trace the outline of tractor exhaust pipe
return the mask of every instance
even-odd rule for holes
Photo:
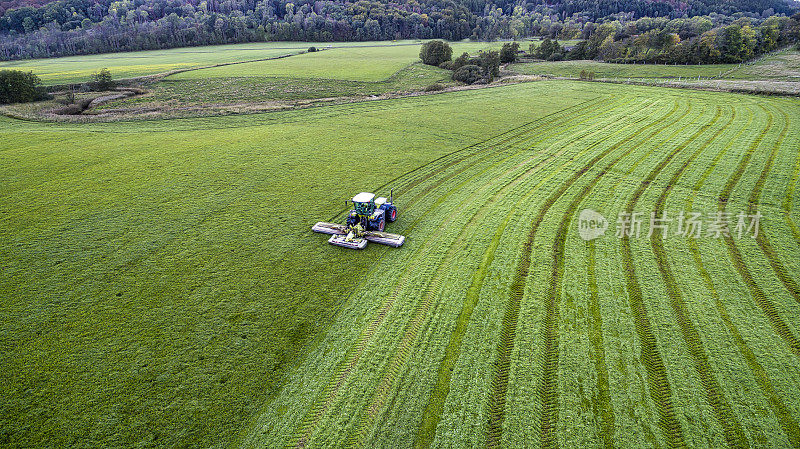
[[[393,189],[394,188],[390,189],[390,198],[389,202],[393,204]]]

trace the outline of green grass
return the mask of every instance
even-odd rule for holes
[[[327,49],[323,51],[305,54],[283,59],[225,66],[181,73],[168,77],[176,80],[225,78],[234,77],[261,77],[268,76],[277,77],[330,79],[373,82],[385,80],[403,68],[419,60],[420,45],[397,45],[390,42],[366,46]],[[464,52],[476,53],[482,49],[500,47],[498,43],[472,42],[451,42],[454,58]]]
[[[212,46],[177,48],[173,49],[78,56],[45,59],[10,61],[0,61],[0,69],[14,69],[34,72],[46,85],[87,82],[92,74],[105,67],[109,69],[115,78],[126,78],[167,72],[172,70],[270,58],[305,51],[311,46],[322,48],[331,46],[330,52],[339,52],[344,47],[365,47],[399,45],[393,53],[403,54],[419,52],[418,45],[413,41],[383,41],[377,42],[323,43],[295,42],[270,42]],[[390,72],[389,75],[408,63],[408,61]]]
[[[619,446],[796,446],[800,441],[799,299],[791,284],[799,280],[800,241],[792,231],[798,220],[798,100],[610,84],[546,81],[455,93],[255,115],[100,124],[45,124],[0,119],[0,291],[5,299],[0,305],[0,444],[12,447],[41,446],[442,447]],[[681,211],[747,211],[754,203],[763,215],[761,239],[647,238],[617,239],[613,233],[618,212]],[[408,238],[400,250],[372,245],[360,252],[333,247],[309,228],[317,220],[342,219],[344,199],[361,190],[384,190],[393,186],[400,217],[389,229]],[[603,212],[612,225],[606,235],[587,244],[578,237],[576,219],[583,207]]]
[[[756,79],[765,79],[791,81],[800,81],[800,51],[793,49],[787,49],[761,58],[751,63],[742,65],[742,67],[735,70],[726,77],[730,78],[751,80]]]
[[[285,101],[338,97],[379,95],[389,92],[417,92],[435,83],[445,86],[455,85],[451,78],[450,71],[418,63],[404,67],[386,80],[374,82],[320,79],[271,77],[248,77],[180,79],[169,78],[150,87],[152,93],[144,96],[110,102],[97,109],[102,110],[123,107],[151,107],[155,106],[174,107],[180,105],[199,105],[212,103],[231,104],[248,102]]]
[[[689,65],[683,66],[644,64],[618,64],[581,60],[579,61],[535,62],[513,64],[508,68],[512,71],[523,74],[542,75],[561,77],[578,78],[582,70],[594,72],[596,78],[617,78],[621,79],[634,78],[679,78],[716,77],[737,67],[737,64]]]

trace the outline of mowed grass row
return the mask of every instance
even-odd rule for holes
[[[382,445],[446,446],[607,445],[723,445],[794,444],[798,409],[796,366],[782,371],[795,357],[769,325],[749,326],[749,311],[769,321],[746,290],[722,296],[738,317],[712,303],[703,276],[671,260],[689,255],[687,239],[668,239],[662,247],[645,237],[624,242],[611,235],[590,244],[592,257],[586,260],[587,244],[577,237],[573,218],[583,205],[601,210],[614,220],[615,213],[637,206],[647,213],[666,207],[666,199],[680,195],[683,203],[692,183],[705,172],[707,179],[726,178],[749,147],[764,161],[772,154],[761,142],[777,146],[777,153],[796,162],[785,126],[773,128],[764,108],[797,109],[796,101],[741,100],[731,108],[728,95],[661,93],[656,101],[630,103],[615,116],[610,103],[608,122],[558,135],[576,121],[560,123],[531,143],[531,151],[546,151],[550,175],[537,180],[535,159],[516,177],[505,165],[489,162],[498,179],[455,177],[449,189],[429,191],[436,209],[452,200],[455,204],[415,226],[426,238],[413,254],[382,261],[372,283],[352,295],[350,308],[284,391],[243,439],[245,446],[280,443],[296,447]],[[495,442],[492,437],[497,389],[496,370],[501,367],[507,329],[511,329],[507,399]],[[758,282],[771,284],[780,320],[786,323],[797,309],[792,297],[772,271],[758,270]],[[528,250],[532,257],[515,324],[506,326],[510,296],[515,290],[514,274]],[[788,192],[794,165],[790,162],[764,178],[771,192]],[[744,282],[728,261],[708,276],[729,287]],[[695,194],[714,200],[719,183],[711,183]],[[789,260],[799,247],[781,244],[780,255]],[[508,224],[485,208],[515,214]],[[539,227],[529,248],[523,244],[532,224]],[[756,246],[745,256],[754,262],[764,257]],[[726,251],[722,241],[710,239],[712,252]],[[780,238],[792,235],[784,225],[772,230]],[[391,303],[371,297],[390,290]],[[541,298],[556,294],[560,299],[549,303]],[[517,193],[501,194],[513,183]],[[432,367],[438,358],[447,371]],[[348,331],[354,336],[347,342],[340,339]],[[558,183],[575,179],[565,190]],[[358,358],[346,348],[358,346]],[[741,375],[750,388],[741,390]],[[474,280],[485,272],[488,282]],[[540,226],[535,218],[545,210]],[[765,404],[753,411],[750,404]]]

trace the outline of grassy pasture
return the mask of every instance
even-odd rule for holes
[[[798,209],[800,101],[597,83],[548,81],[438,95],[257,115],[78,125],[43,124],[0,119],[0,291],[5,299],[0,305],[0,443],[10,447],[51,446],[436,447],[625,446],[797,446],[800,442],[800,326]],[[615,238],[612,227],[621,211],[755,211],[763,213],[761,239]],[[330,246],[309,228],[317,220],[341,219],[346,198],[360,190],[382,190],[393,185],[401,215],[391,229],[408,237],[401,250],[371,245],[361,253]],[[585,243],[578,235],[576,217],[584,207],[602,212],[612,225],[604,237]]]
[[[618,64],[584,60],[578,61],[563,61],[518,63],[510,65],[510,70],[518,73],[549,76],[577,78],[582,70],[594,72],[596,78],[679,78],[716,77],[738,67],[734,64],[694,65],[680,66],[645,64]]]
[[[269,58],[306,51],[310,46],[322,47],[331,46],[338,51],[340,47],[380,46],[391,45],[409,45],[416,47],[413,41],[393,42],[310,43],[306,42],[270,42],[212,46],[177,48],[173,49],[78,56],[34,60],[0,61],[0,69],[15,69],[33,72],[41,78],[44,84],[55,84],[76,83],[89,81],[91,75],[104,67],[108,67],[115,79],[148,75],[180,69]]]
[[[766,79],[790,81],[800,81],[800,51],[793,49],[789,49],[770,55],[761,58],[734,71],[727,77],[737,79]]]
[[[376,82],[323,79],[248,76],[242,77],[177,79],[171,77],[151,87],[151,93],[145,96],[109,102],[97,109],[103,110],[125,107],[151,107],[157,105],[169,106],[180,105],[197,105],[215,103],[259,102],[276,100],[285,101],[336,97],[378,95],[390,92],[412,92],[419,91],[437,82],[445,86],[457,84],[451,80],[451,72],[419,63],[410,65],[401,69],[386,80]]]
[[[380,43],[373,46],[365,46],[342,48],[335,48],[313,53],[309,53],[279,60],[263,61],[204,69],[176,74],[168,78],[177,80],[227,78],[232,77],[260,77],[315,78],[373,82],[385,80],[403,68],[419,60],[420,45],[398,45],[390,43]],[[454,58],[464,52],[474,53],[482,49],[500,47],[499,43],[471,42],[451,42]]]

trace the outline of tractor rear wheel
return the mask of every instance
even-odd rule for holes
[[[388,221],[390,222],[394,222],[396,220],[397,212],[396,208],[392,208],[390,212],[389,213]]]

